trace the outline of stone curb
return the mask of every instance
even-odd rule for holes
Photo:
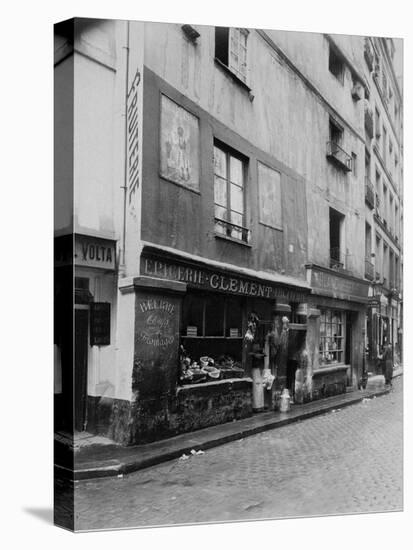
[[[202,443],[193,441],[196,434],[192,433],[187,435],[192,441],[192,445],[185,441],[173,449],[166,449],[143,458],[138,456],[124,462],[113,460],[90,463],[90,467],[84,466],[78,469],[73,470],[55,464],[55,474],[61,478],[68,480],[77,481],[124,475],[168,461],[179,458],[183,454],[188,454],[193,450],[207,450],[217,446],[270,430],[274,429],[330,412],[335,409],[342,408],[355,404],[363,400],[381,396],[390,392],[390,387],[378,390],[373,390],[345,401],[325,404],[321,403],[319,408],[306,411],[284,418],[277,418],[272,422],[264,422],[260,425],[244,429],[241,424],[238,430],[227,434],[221,434],[217,433],[217,437],[211,437]]]

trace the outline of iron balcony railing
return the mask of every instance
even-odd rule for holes
[[[339,247],[332,247],[334,248],[330,248],[330,268],[334,269],[338,269],[338,270],[347,268],[346,267],[346,257],[347,255],[343,253],[342,252]]]
[[[215,230],[218,235],[223,235],[230,238],[242,241],[249,244],[250,240],[251,231],[245,227],[237,225],[227,221],[220,218],[215,217]]]
[[[375,195],[374,188],[369,178],[367,176],[365,179],[365,201],[368,206],[372,209],[374,209],[375,203]]]
[[[372,281],[374,280],[374,265],[367,257],[365,260],[365,278]]]
[[[342,169],[347,172],[352,170],[352,157],[334,141],[328,141],[327,144],[327,153],[326,155],[328,159],[332,161],[338,166]]]

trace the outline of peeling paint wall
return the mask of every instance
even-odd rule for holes
[[[293,180],[301,180],[306,190],[306,205],[299,207],[302,188],[295,196],[287,196],[286,188],[292,189],[291,181],[284,185],[284,203],[289,219],[296,221],[304,217],[309,220],[307,240],[307,226],[285,228],[283,239],[260,229],[255,233],[259,239],[264,238],[266,243],[276,242],[270,254],[275,259],[270,269],[298,275],[300,271],[300,251],[312,262],[329,265],[329,206],[345,215],[343,230],[343,252],[346,256],[348,268],[357,276],[364,277],[364,241],[360,236],[364,234],[364,144],[363,140],[364,112],[363,101],[354,101],[350,93],[353,83],[350,68],[345,69],[344,84],[340,83],[328,70],[329,41],[324,35],[273,31],[266,32],[277,48],[272,47],[257,31],[251,30],[247,43],[248,83],[254,98],[214,61],[214,27],[196,26],[200,35],[195,46],[188,42],[179,25],[147,23],[146,27],[145,48],[145,65],[180,94],[184,94],[195,107],[207,112],[210,117],[226,126],[228,130],[291,171]],[[350,154],[354,153],[358,160],[357,175],[343,172],[326,159],[329,134],[329,117],[334,115],[344,127],[342,147]],[[161,204],[172,194],[178,195],[182,205],[180,215],[184,218],[186,208],[198,213],[200,198],[178,190],[170,190],[164,185],[157,196],[164,195]],[[180,220],[166,219],[158,221],[170,230],[172,237],[169,244],[175,246],[181,245],[177,236],[181,227]],[[249,197],[251,221],[254,227],[258,206],[254,202],[256,176],[252,168],[249,183],[253,193]],[[343,42],[347,49],[345,54],[353,62],[360,49],[360,41],[357,37]],[[192,218],[194,233],[205,239],[209,232],[199,215]],[[204,165],[203,192],[208,193],[207,186],[214,178]],[[210,162],[208,140],[204,138],[201,149]],[[201,252],[202,242],[195,238],[189,246]],[[298,70],[294,70],[276,48],[283,50]],[[256,265],[262,263],[269,269],[267,259],[261,257],[251,262]],[[234,260],[243,262],[244,253],[234,253]],[[147,169],[157,170],[157,160],[149,161],[154,163]]]

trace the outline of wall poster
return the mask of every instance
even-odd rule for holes
[[[193,190],[199,190],[199,119],[173,101],[164,95],[161,95],[161,140],[160,149],[161,161],[160,172],[162,176],[171,181],[187,187]]]

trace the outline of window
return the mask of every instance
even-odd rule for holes
[[[259,217],[260,222],[271,227],[278,229],[282,229],[282,215],[281,192],[281,176],[279,172],[268,167],[260,162],[258,162],[258,177],[259,199],[260,212]]]
[[[381,239],[376,233],[375,259],[375,260],[376,279],[380,279],[380,276],[382,272],[382,254],[381,243]]]
[[[247,40],[249,32],[247,29],[222,27],[215,27],[215,58],[230,69],[232,73],[236,75],[241,81],[245,83],[247,79]]]
[[[342,141],[343,134],[343,130],[334,120],[330,118],[329,123],[329,131],[330,141],[335,144],[340,145]]]
[[[336,269],[345,267],[344,263],[344,255],[342,252],[341,240],[342,236],[342,225],[344,221],[344,216],[338,212],[331,208],[329,210],[329,224],[330,246],[330,267]]]
[[[339,54],[337,50],[330,44],[329,57],[329,70],[342,84],[344,81],[344,64],[342,58]]]
[[[352,152],[352,168],[353,176],[356,177],[357,177],[357,157],[356,153]]]
[[[321,365],[324,366],[333,363],[343,363],[345,346],[345,313],[335,310],[326,309],[321,311],[320,320],[320,342],[319,344],[320,360]]]
[[[383,159],[386,164],[386,157],[387,137],[387,131],[385,127],[383,125]]]
[[[242,155],[220,145],[214,144],[214,192],[215,214],[215,230],[218,235],[223,235],[229,237],[248,243],[249,241],[249,231],[245,226],[245,185],[247,166],[247,160]]]
[[[378,141],[381,135],[380,115],[379,111],[376,107],[375,110],[375,136]]]

